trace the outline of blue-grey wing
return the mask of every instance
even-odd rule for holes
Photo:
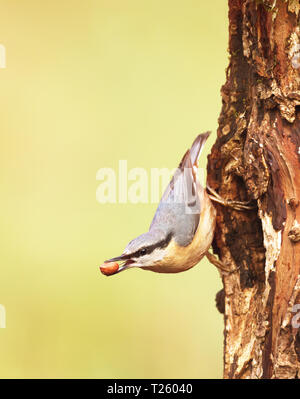
[[[193,238],[198,226],[201,208],[201,198],[200,194],[203,189],[201,186],[197,175],[198,161],[203,146],[207,139],[209,133],[205,133],[197,137],[192,146],[185,154],[181,162],[163,195],[151,224],[150,230],[155,229],[163,230],[167,233],[172,232],[174,240],[181,246],[185,246],[189,245]]]

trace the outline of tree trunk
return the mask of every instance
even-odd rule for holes
[[[224,378],[300,378],[300,225],[300,83],[300,9],[299,0],[229,0],[229,42],[230,62],[227,71],[227,80],[221,91],[223,104],[219,121],[218,136],[208,160],[208,184],[226,199],[243,201],[252,200],[257,206],[255,210],[239,212],[216,204],[218,214],[216,232],[213,245],[214,251],[225,264],[230,264],[238,271],[222,276],[225,296],[224,321]]]

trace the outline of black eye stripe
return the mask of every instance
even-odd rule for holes
[[[142,248],[134,253],[131,254],[130,257],[131,258],[142,256],[152,253],[156,248],[164,249],[163,248],[167,247],[167,246],[171,240],[173,233],[169,233],[167,237],[163,240],[153,245],[146,247]]]

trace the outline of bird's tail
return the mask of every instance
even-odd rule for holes
[[[190,156],[192,165],[198,167],[198,161],[200,157],[201,153],[208,138],[211,132],[209,130],[208,132],[198,135],[194,141],[190,149]]]
[[[198,161],[203,148],[206,141],[211,132],[207,132],[197,136],[190,149],[187,150],[174,174],[161,199],[161,203],[170,202],[170,197],[174,203],[184,203],[186,204],[193,203],[195,199],[195,194],[197,190],[197,185],[201,186],[194,166],[198,169]],[[156,220],[156,215],[153,220]],[[192,200],[190,197],[191,194]]]

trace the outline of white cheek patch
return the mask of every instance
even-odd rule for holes
[[[166,248],[162,249],[163,248],[156,248],[152,253],[144,255],[144,256],[139,258],[136,262],[141,266],[153,266],[155,263],[160,261],[166,256],[167,252]]]

